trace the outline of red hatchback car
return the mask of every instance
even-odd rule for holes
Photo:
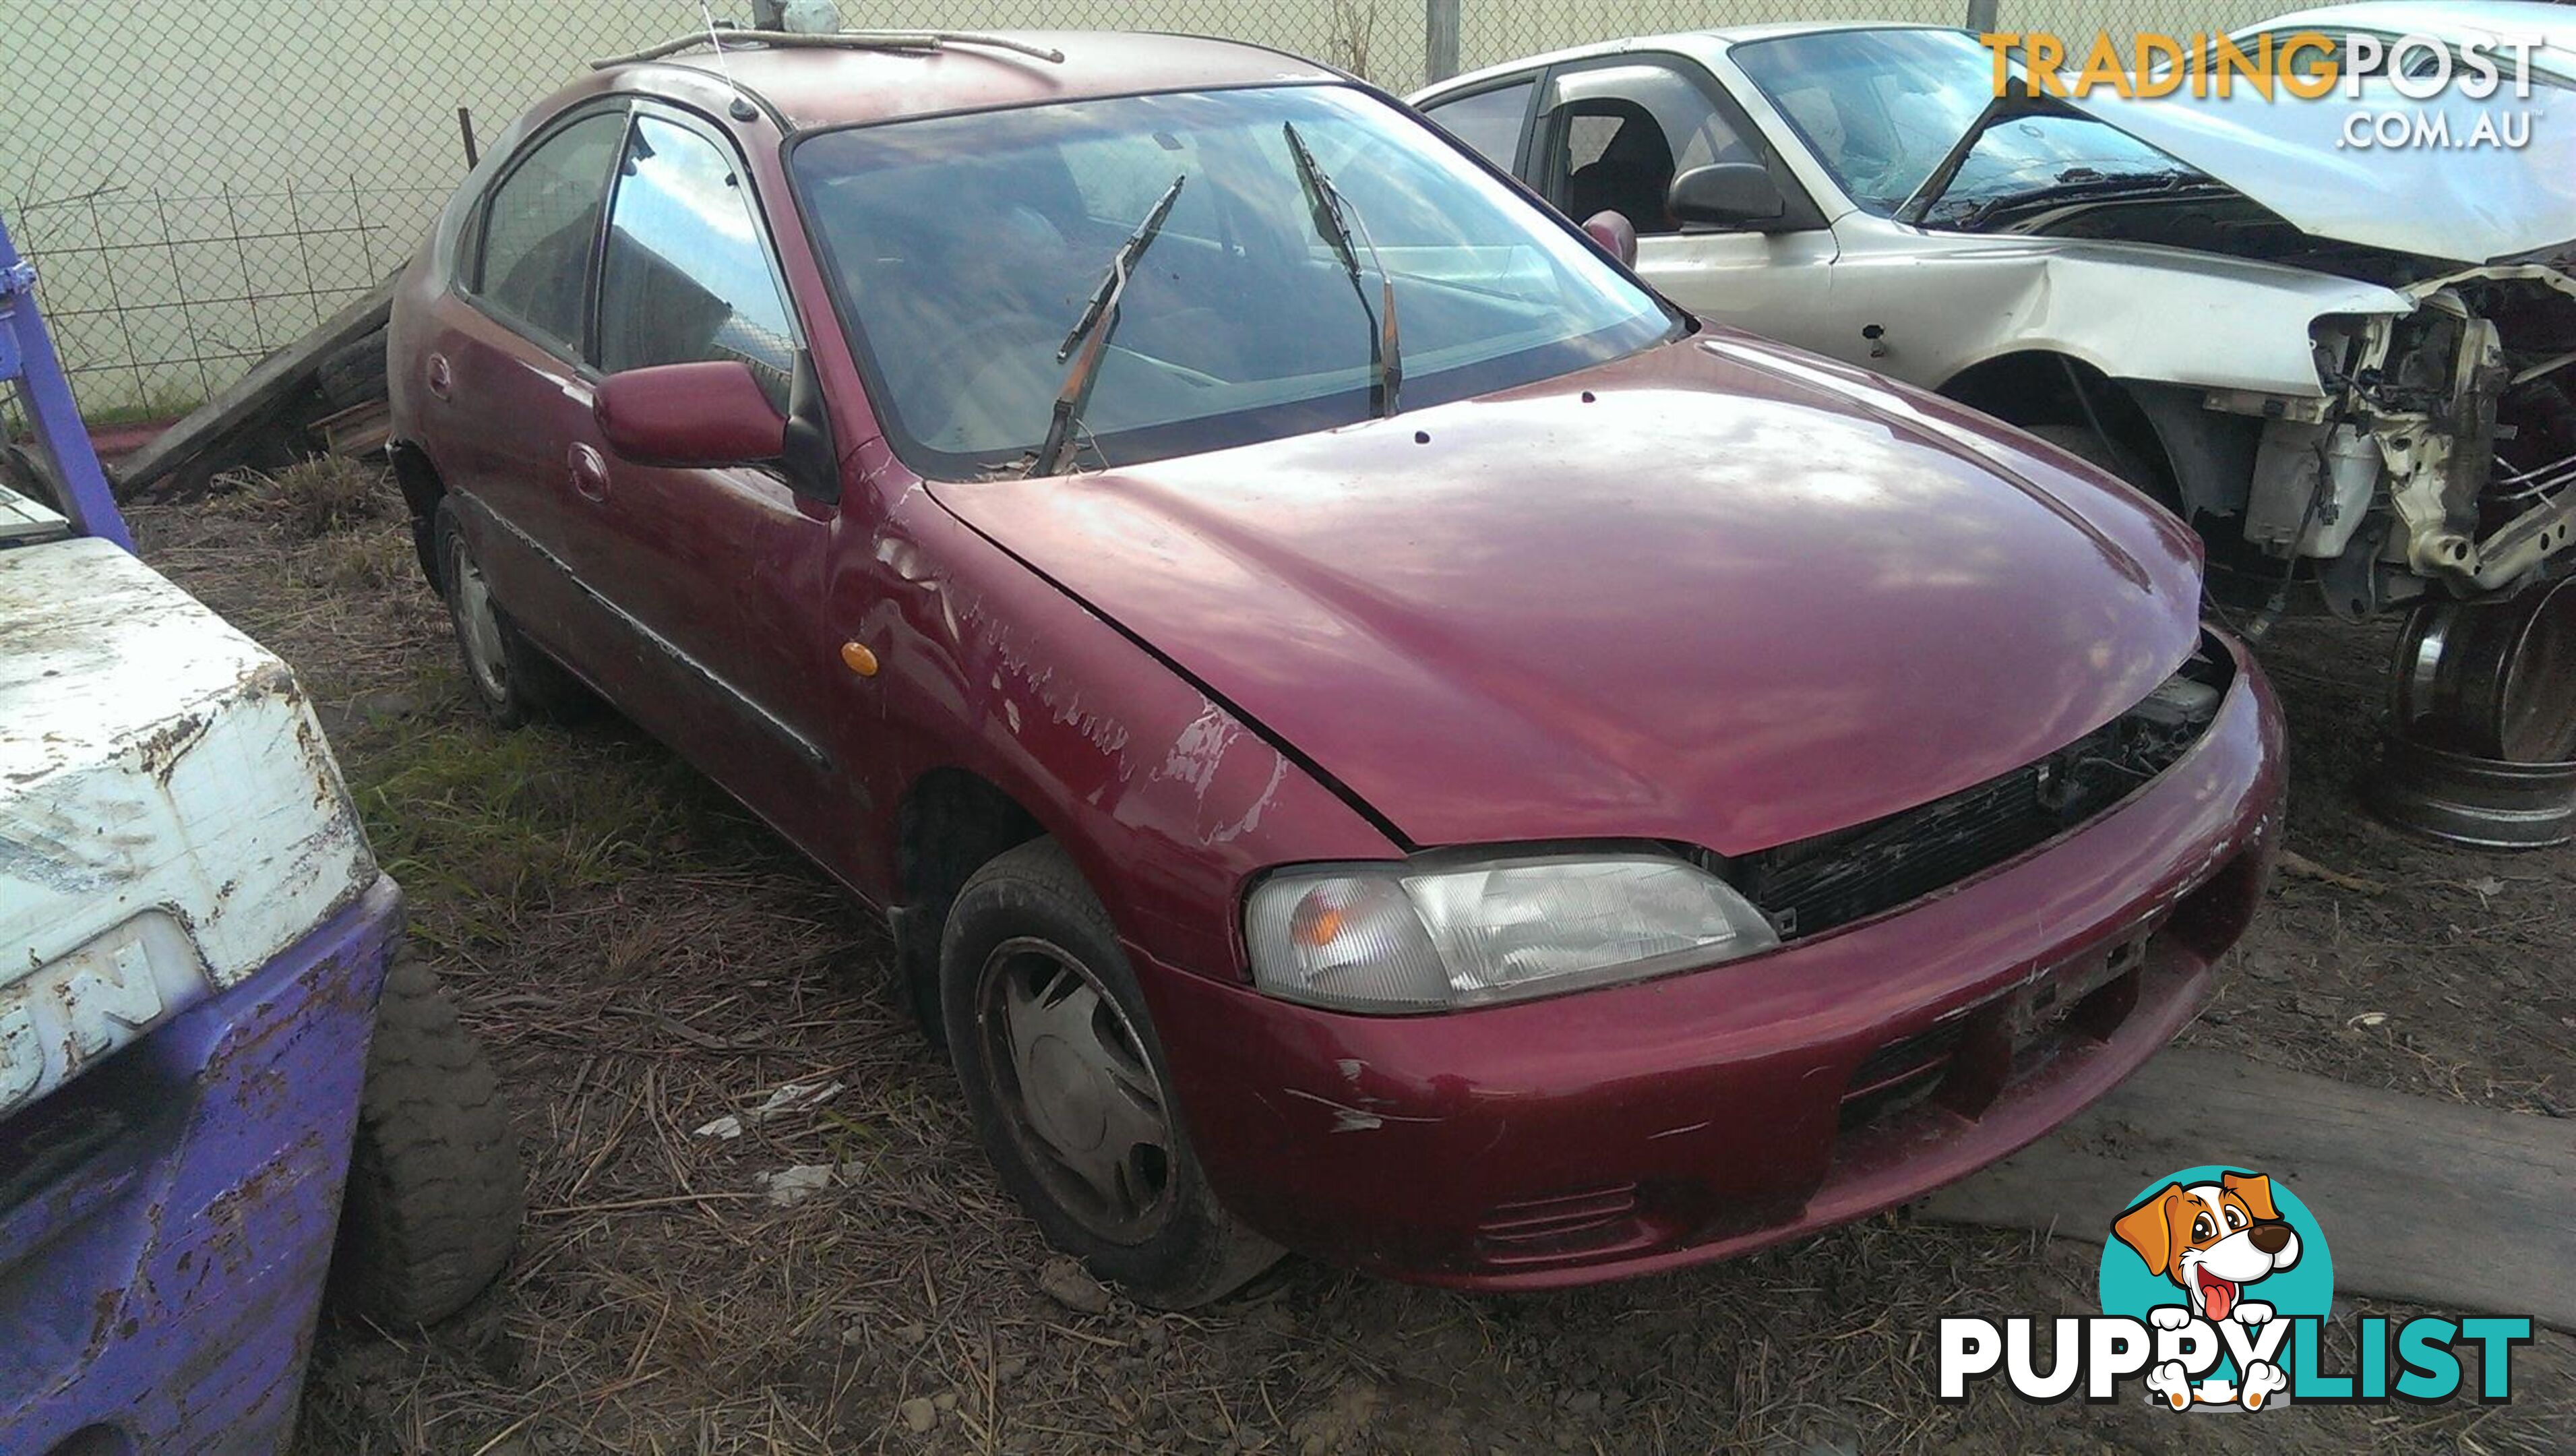
[[[1245,45],[1164,36],[1028,35],[765,45],[609,67],[537,107],[471,175],[399,288],[391,348],[398,473],[475,687],[504,723],[543,710],[577,679],[671,744],[893,922],[905,995],[951,1051],[995,1166],[1050,1238],[1151,1302],[1181,1306],[1223,1294],[1288,1247],[1394,1277],[1486,1288],[1558,1285],[1724,1257],[1906,1200],[2022,1146],[2108,1089],[2189,1021],[2262,892],[2277,838],[2279,725],[2265,682],[2239,646],[2200,627],[2197,543],[2143,498],[2051,448],[1938,398],[1679,314],[1591,239],[1394,100],[1333,70]]]

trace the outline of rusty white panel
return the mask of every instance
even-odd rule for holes
[[[363,892],[377,875],[359,823],[308,704],[286,665],[146,566],[102,541],[80,539],[0,551],[0,1112],[35,1097],[203,995],[241,980]]]

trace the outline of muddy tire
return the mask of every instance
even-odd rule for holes
[[[950,910],[941,945],[941,1002],[948,1044],[984,1146],[1004,1183],[1054,1246],[1081,1258],[1093,1273],[1146,1305],[1180,1310],[1208,1303],[1236,1289],[1276,1261],[1282,1251],[1220,1206],[1190,1145],[1158,1038],[1106,912],[1057,842],[1040,837],[999,855],[971,876]]]
[[[331,1277],[330,1302],[337,1313],[390,1329],[417,1328],[455,1313],[492,1281],[514,1249],[524,1208],[523,1176],[498,1081],[479,1043],[466,1031],[425,963],[399,950],[384,985],[366,1071]]]
[[[537,720],[575,717],[591,701],[579,681],[526,638],[491,592],[461,527],[453,497],[442,496],[436,507],[433,530],[439,581],[459,647],[468,687],[497,726],[513,729]]]

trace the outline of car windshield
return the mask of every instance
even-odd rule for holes
[[[1657,300],[1416,120],[1351,87],[1313,85],[1135,96],[941,117],[823,132],[797,143],[792,165],[891,443],[915,471],[948,480],[1019,471],[1035,456],[1069,366],[1057,354],[1121,246],[1179,177],[1187,181],[1129,281],[1067,463],[1078,468],[1124,465],[1350,423],[1370,416],[1373,287],[1360,291],[1314,220],[1282,125],[1291,122],[1392,277],[1402,324],[1403,403],[1408,409],[1528,383],[1635,352],[1683,327]]]
[[[1964,31],[1900,28],[1817,32],[1737,45],[1729,54],[1790,123],[1822,166],[1858,207],[1882,216],[1892,214],[1922,185],[1994,98],[1993,54]],[[1925,221],[1935,225],[1979,222],[2013,198],[2071,188],[2107,191],[2200,183],[2202,175],[2106,122],[2083,116],[2020,116],[1991,127],[1975,145]]]

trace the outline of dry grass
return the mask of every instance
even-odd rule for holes
[[[460,689],[441,607],[417,583],[386,483],[345,467],[305,467],[193,506],[144,510],[137,523],[154,560],[296,663],[321,707],[380,854],[410,890],[413,921],[510,1086],[530,1169],[532,1211],[519,1260],[497,1290],[426,1338],[326,1330],[308,1383],[301,1448],[314,1453],[1013,1451],[2391,1450],[2545,1452],[2576,1445],[2576,1353],[2556,1335],[2522,1354],[2514,1406],[2292,1407],[2247,1421],[2172,1418],[2139,1405],[2030,1407],[1984,1392],[1958,1408],[1931,1399],[1929,1342],[1941,1313],[2091,1313],[2096,1252],[2084,1244],[1879,1220],[1716,1269],[1557,1296],[1486,1299],[1384,1284],[1292,1260],[1245,1295],[1195,1316],[1068,1310],[1034,1287],[1048,1252],[999,1191],[972,1140],[947,1071],[882,993],[882,931],[723,796],[615,719],[508,735],[485,727]],[[2231,996],[2238,1020],[2194,1033],[2224,1039],[2273,998],[2394,994],[2422,969],[2421,924],[2490,953],[2452,975],[2519,961],[2560,989],[2532,992],[2532,1015],[2566,1017],[2564,910],[2548,910],[2555,950],[2464,921],[2459,890],[2419,884],[2429,860],[2406,846],[2356,859],[2348,830],[2331,775],[2300,780],[2301,850],[2393,886],[2365,907],[2334,886],[2292,881]],[[2407,1011],[2408,1048],[2387,1053],[2323,1020],[2257,1050],[2340,1074],[2530,1106],[2534,1058],[2576,1048],[2570,1024],[2494,1029],[2434,1001]],[[846,1083],[834,1100],[721,1141],[691,1131],[794,1080]],[[755,1174],[806,1162],[846,1166],[845,1183],[787,1210],[761,1199]],[[2512,861],[2503,873],[2565,875],[2568,856]],[[900,1414],[909,1400],[931,1400],[932,1430],[916,1435]],[[2325,707],[2349,687],[2349,663],[2327,663]]]

